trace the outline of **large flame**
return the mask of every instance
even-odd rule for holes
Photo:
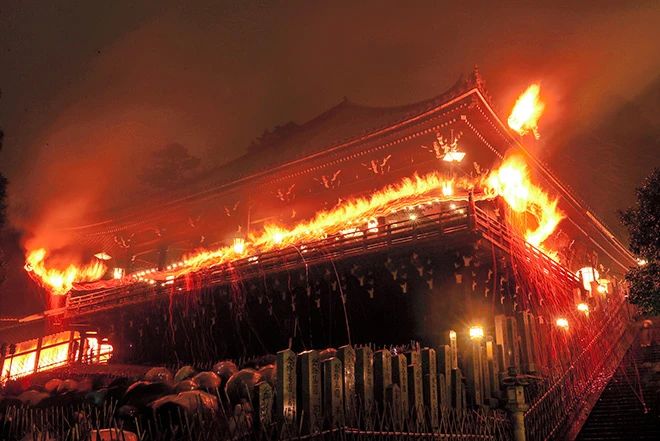
[[[29,252],[27,256],[25,268],[28,273],[52,293],[56,295],[64,295],[73,288],[74,283],[87,282],[99,280],[105,273],[107,268],[99,261],[93,262],[83,266],[79,266],[71,264],[62,270],[54,268],[47,268],[45,261],[47,253],[45,249],[41,248]]]
[[[173,267],[180,268],[179,273],[185,273],[191,268],[198,268],[214,264],[218,264],[249,255],[303,244],[310,241],[322,239],[330,235],[342,233],[348,228],[362,224],[366,226],[369,220],[409,206],[428,202],[435,199],[450,200],[466,199],[467,192],[463,191],[463,195],[453,196],[454,182],[436,173],[432,173],[421,177],[416,175],[411,178],[405,178],[400,183],[386,187],[368,197],[357,198],[345,202],[332,209],[319,212],[310,220],[302,222],[289,229],[275,225],[266,225],[262,232],[250,235],[247,241],[220,248],[216,250],[199,252],[188,257]],[[462,182],[464,190],[472,185],[467,182]],[[446,190],[451,188],[451,194]]]
[[[520,95],[515,104],[508,119],[508,124],[510,128],[522,135],[532,132],[535,138],[539,139],[538,125],[538,121],[545,108],[545,104],[539,99],[540,89],[539,84],[532,84]]]
[[[437,173],[406,178],[396,184],[388,186],[368,196],[348,200],[329,210],[320,211],[312,218],[290,227],[275,225],[266,225],[264,229],[245,238],[238,238],[230,245],[211,250],[203,250],[190,255],[178,262],[173,263],[156,275],[156,270],[142,271],[132,275],[133,280],[155,283],[155,279],[170,281],[177,277],[201,269],[274,250],[290,247],[301,247],[308,243],[335,235],[347,236],[361,234],[361,230],[377,231],[378,225],[377,218],[415,206],[425,205],[433,202],[467,200],[468,193],[480,183],[486,192],[475,199],[481,199],[502,196],[515,212],[532,214],[537,221],[534,229],[521,229],[521,233],[529,243],[546,251],[541,245],[550,236],[563,216],[557,208],[557,203],[530,180],[527,166],[522,158],[511,157],[485,178],[463,179],[450,179]],[[25,268],[54,294],[64,295],[78,282],[89,282],[99,280],[107,269],[100,261],[81,267],[72,264],[64,270],[47,269],[44,262],[47,251],[40,249],[29,253]],[[132,279],[127,279],[112,282],[124,283]]]
[[[554,231],[564,216],[557,206],[557,200],[553,200],[538,186],[531,181],[528,167],[524,159],[518,156],[511,156],[504,161],[500,167],[492,171],[486,179],[485,186],[491,192],[502,197],[515,213],[530,213],[537,221],[535,228],[526,228],[524,235],[526,241],[538,248],[543,250],[552,257],[556,259],[556,253],[543,248],[543,243]]]

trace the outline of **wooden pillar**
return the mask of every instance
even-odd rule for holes
[[[441,398],[440,401],[442,406],[449,405],[451,393],[451,383],[452,361],[451,349],[449,345],[444,345],[439,348],[437,355],[438,361],[438,369],[439,377],[445,378],[443,382],[439,382],[439,387],[444,387],[444,391],[441,390],[439,394]],[[444,403],[442,399],[443,395],[447,397]]]
[[[296,354],[289,349],[278,351],[276,364],[277,372],[276,398],[277,416],[279,421],[288,425],[294,425],[297,412],[297,383]]]
[[[307,430],[308,433],[314,433],[322,430],[321,387],[321,377],[319,355],[317,350],[310,350],[302,352],[298,356],[298,391],[299,419],[302,419],[303,425]]]
[[[35,359],[34,364],[33,373],[36,373],[38,371],[39,359],[41,354],[41,350],[43,341],[43,337],[39,337],[37,340],[37,346],[35,352]]]
[[[374,372],[374,395],[376,402],[380,406],[380,410],[384,409],[385,397],[385,392],[388,386],[392,384],[392,359],[390,351],[386,349],[375,351],[373,360]]]
[[[489,374],[490,382],[491,380],[490,388],[492,396],[497,398],[501,398],[500,383],[501,376],[502,374],[500,370],[499,359],[497,352],[497,345],[490,337],[486,342],[486,357],[488,365]]]
[[[435,350],[431,348],[424,348],[421,352],[422,364],[423,386],[424,404],[426,409],[430,416],[430,424],[432,429],[437,429],[439,426],[438,399],[437,365],[437,359]]]
[[[373,410],[374,398],[373,357],[373,353],[372,348],[365,346],[356,349],[356,363],[355,367],[356,373],[356,380],[355,385],[358,398],[366,414],[370,414]]]
[[[339,348],[337,355],[342,362],[343,368],[343,382],[344,398],[345,418],[348,424],[350,425],[354,424],[356,416],[356,405],[357,401],[355,385],[355,381],[356,372],[355,368],[356,364],[356,353],[351,345],[346,345]]]
[[[526,373],[536,373],[535,354],[535,350],[532,338],[532,325],[533,317],[531,313],[527,311],[524,311],[517,314],[517,323],[518,327],[521,331],[520,336],[520,342],[522,358],[522,367]]]
[[[255,385],[252,395],[253,403],[253,407],[256,417],[256,428],[258,431],[267,430],[271,424],[272,419],[273,399],[273,389],[267,382],[262,381]]]
[[[392,357],[392,383],[399,386],[401,406],[405,415],[408,415],[409,411],[409,400],[408,377],[408,362],[406,356],[403,354],[398,354]]]
[[[406,355],[409,360],[408,371],[408,380],[409,402],[410,410],[413,420],[417,421],[421,427],[423,426],[424,418],[423,393],[423,382],[421,360],[421,355],[418,348],[415,348]]]
[[[482,368],[481,357],[482,359],[481,340],[472,340],[470,343],[470,347],[468,356],[466,360],[467,364],[467,383],[470,400],[470,404],[473,406],[483,406],[484,402],[483,399]]]
[[[344,391],[343,387],[344,379],[343,365],[340,358],[332,357],[322,362],[323,382],[323,407],[325,419],[330,429],[343,426],[345,421],[344,414]]]

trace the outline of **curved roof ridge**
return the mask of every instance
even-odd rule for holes
[[[390,110],[395,111],[404,110],[407,108],[419,108],[427,104],[435,104],[446,100],[449,95],[461,93],[466,91],[474,87],[479,87],[481,90],[480,84],[471,78],[466,78],[464,74],[461,74],[456,82],[449,88],[443,92],[433,97],[407,103],[390,106],[386,105],[373,105],[356,102],[345,96],[341,102],[317,116],[322,116],[341,107],[350,107],[358,109],[371,110]]]

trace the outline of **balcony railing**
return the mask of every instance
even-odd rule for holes
[[[537,267],[573,288],[579,283],[576,276],[539,250],[528,244],[521,238],[512,233],[511,229],[471,202],[448,210],[424,213],[413,219],[398,219],[373,227],[352,230],[348,233],[332,235],[320,240],[244,257],[228,264],[212,266],[197,271],[196,275],[203,280],[204,286],[208,287],[301,268],[323,262],[343,260],[351,257],[387,251],[395,248],[413,245],[422,247],[441,239],[447,244],[457,241],[474,232],[506,252],[521,248],[529,261],[534,260]],[[144,302],[161,297],[165,293],[186,291],[184,278],[169,281],[161,281],[154,285],[139,282],[126,286],[107,289],[70,297],[67,302],[66,315],[71,316],[82,315]]]

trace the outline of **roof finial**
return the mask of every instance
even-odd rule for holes
[[[492,99],[486,88],[484,79],[481,75],[477,64],[475,64],[473,70],[472,74],[470,77],[470,81],[473,87],[477,87],[487,101],[492,105]]]
[[[471,79],[474,85],[481,89],[482,89],[485,84],[485,83],[479,71],[478,65],[476,63],[473,68],[472,76]]]

